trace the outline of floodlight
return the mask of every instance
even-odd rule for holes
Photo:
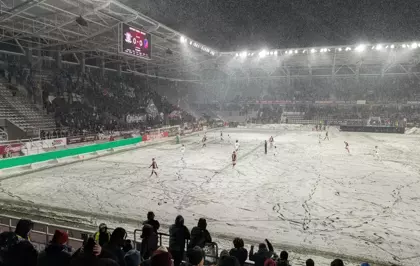
[[[235,56],[238,57],[239,55],[237,52]]]
[[[392,49],[396,48],[395,47],[395,45],[393,44],[389,47]]]
[[[187,39],[183,36],[180,37],[180,42],[182,43],[186,43]]]
[[[296,55],[298,52],[298,50],[293,51],[295,52]]]
[[[338,48],[338,51],[341,52],[342,50],[342,48]]]
[[[311,51],[311,53],[315,53],[317,51],[313,48],[309,51]]]
[[[267,51],[265,50],[263,50],[259,52],[259,57],[263,58],[264,57],[267,55]]]
[[[377,44],[379,45],[376,45],[375,49],[379,51],[380,50],[382,50],[383,46],[381,44]]]
[[[350,47],[346,47],[345,51],[351,51],[353,49]]]
[[[289,54],[293,54],[293,50],[291,50],[290,49]]]
[[[245,58],[247,56],[247,52],[245,51],[244,51],[240,53],[240,57]]]
[[[418,48],[418,44],[416,43],[412,43],[411,46],[411,48],[416,49],[414,48]]]
[[[365,50],[366,46],[362,44],[361,44],[357,46],[355,50],[358,52],[363,52]]]
[[[402,47],[405,48],[406,48],[406,44],[403,44]]]
[[[278,56],[276,55],[278,55],[278,51],[276,51],[278,50],[274,51],[274,55]]]

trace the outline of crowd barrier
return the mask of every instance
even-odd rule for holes
[[[141,137],[119,140],[79,147],[49,152],[18,157],[13,158],[9,158],[0,160],[0,169],[10,168],[13,167],[27,165],[56,159],[84,154],[91,153],[102,150],[106,150],[114,148],[138,143],[142,141]]]

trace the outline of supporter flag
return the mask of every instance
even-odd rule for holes
[[[148,102],[148,104],[146,108],[146,112],[151,116],[154,118],[158,115],[159,115],[159,112],[152,99]]]

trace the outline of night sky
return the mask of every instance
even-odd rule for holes
[[[120,0],[125,4],[185,34],[189,37],[221,51],[228,51],[244,49],[278,48],[354,44],[368,41],[372,43],[390,41],[420,41],[420,0],[321,0],[270,1],[266,0],[142,0]]]

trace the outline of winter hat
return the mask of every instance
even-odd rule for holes
[[[264,263],[264,266],[276,266],[276,262],[274,260],[270,259],[266,259]]]
[[[220,254],[220,258],[227,256],[229,256],[230,255],[228,251],[226,250],[222,250]]]
[[[370,264],[366,262],[364,262],[360,264],[362,265],[360,266],[370,266]]]
[[[150,260],[151,262],[150,266],[171,266],[172,264],[172,257],[165,247],[161,246],[155,251]]]
[[[190,264],[195,265],[197,265],[202,261],[204,252],[203,251],[200,247],[196,246],[188,251],[188,256],[187,254]]]
[[[52,239],[51,242],[54,243],[62,245],[66,243],[67,243],[68,239],[68,235],[65,231],[61,230],[56,230]]]
[[[131,250],[130,250],[125,254],[124,259],[126,266],[136,266],[140,265],[140,252],[134,249],[133,249]]]

